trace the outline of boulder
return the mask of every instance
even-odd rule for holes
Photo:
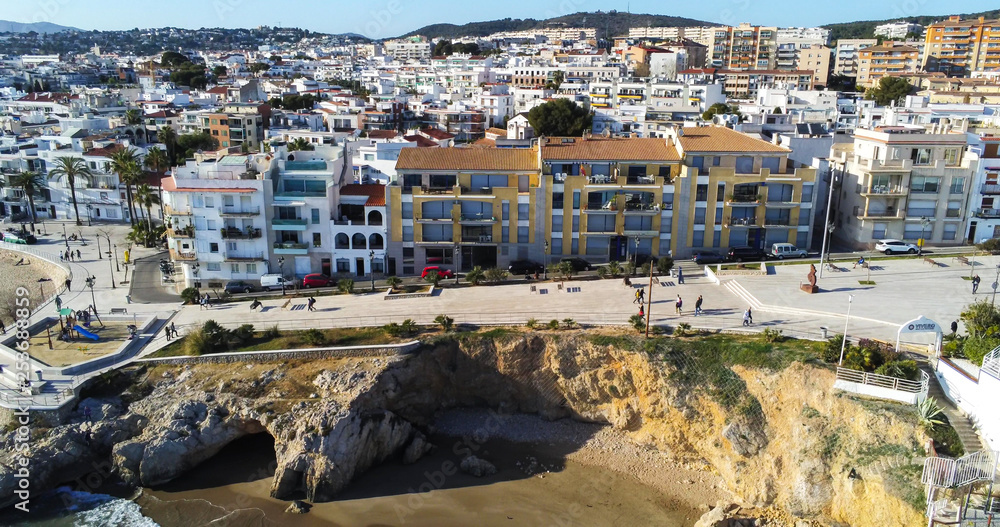
[[[286,513],[299,514],[304,514],[310,511],[311,505],[303,501],[299,500],[294,500],[285,510]]]
[[[412,464],[416,462],[427,453],[433,449],[433,445],[427,442],[422,434],[417,433],[413,439],[404,451],[402,461],[405,464]]]
[[[463,472],[478,477],[482,477],[492,475],[496,473],[496,467],[491,463],[475,456],[469,456],[461,461],[460,468]]]

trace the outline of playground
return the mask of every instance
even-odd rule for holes
[[[92,317],[89,328],[84,326],[80,320],[71,319],[72,325],[66,325],[66,317],[62,317],[62,325],[57,317],[47,319],[31,334],[29,352],[32,359],[51,367],[61,367],[84,362],[115,353],[130,337],[131,333],[129,328],[132,324],[132,320],[104,320],[104,326]]]

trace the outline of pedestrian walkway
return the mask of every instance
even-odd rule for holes
[[[964,449],[967,454],[987,447],[969,419],[944,393],[934,371],[928,363],[920,363],[920,369],[929,375],[928,396],[936,401],[951,425],[955,430],[963,444]]]

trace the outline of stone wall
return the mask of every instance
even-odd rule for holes
[[[141,359],[135,362],[145,363],[174,365],[211,363],[216,364],[251,362],[257,363],[277,360],[298,359],[320,359],[346,357],[374,357],[406,354],[416,350],[420,345],[419,340],[407,343],[395,345],[361,346],[284,350],[222,353],[196,356],[185,356]]]

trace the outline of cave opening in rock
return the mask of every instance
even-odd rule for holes
[[[219,487],[263,480],[271,481],[277,465],[274,437],[262,427],[253,427],[260,428],[259,432],[247,434],[230,442],[214,455],[174,480],[152,488],[169,492],[181,492],[190,490]]]

